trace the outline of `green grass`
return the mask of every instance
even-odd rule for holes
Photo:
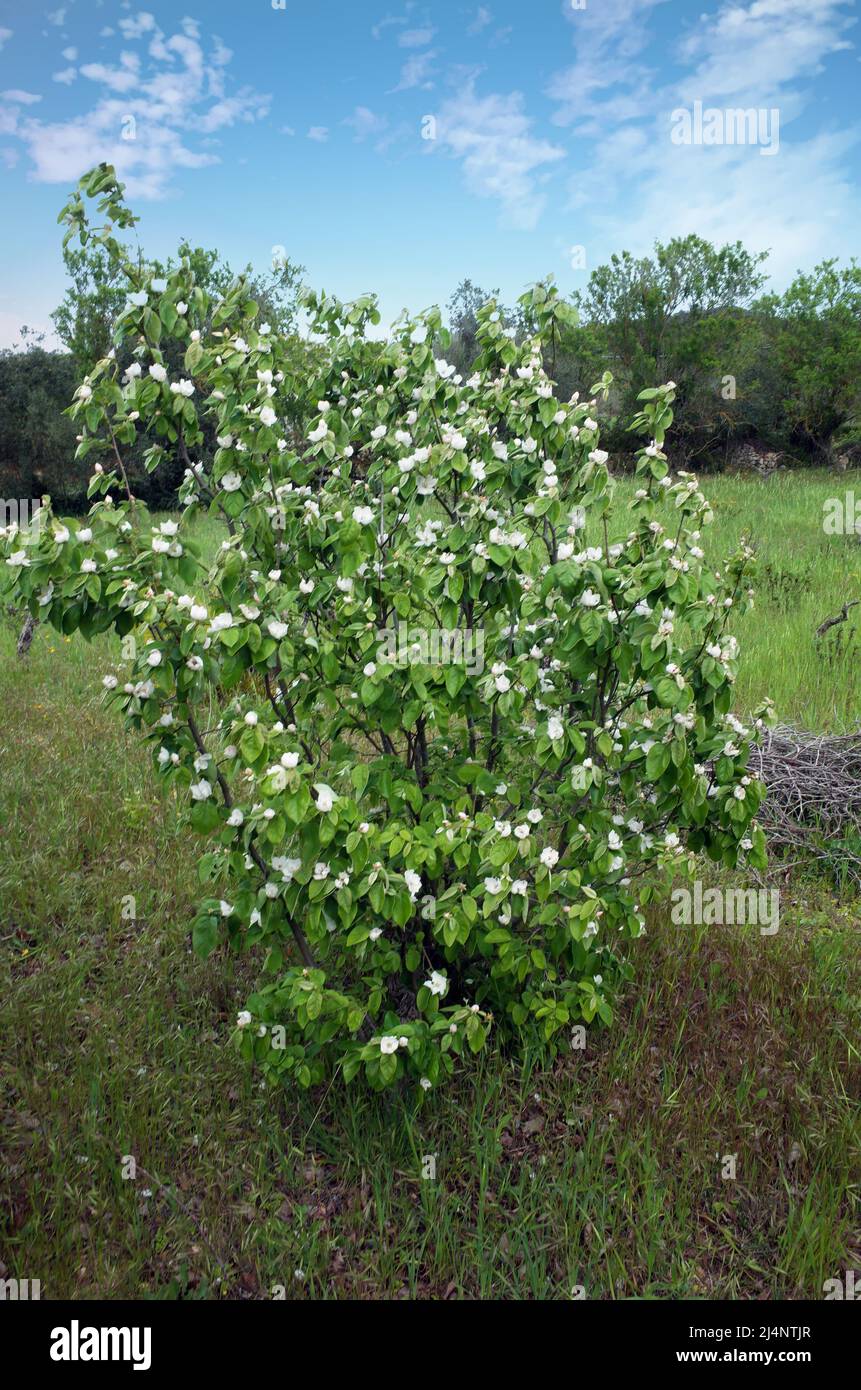
[[[633,956],[635,977],[612,1032],[590,1033],[587,1047],[547,1067],[492,1052],[419,1109],[411,1093],[373,1097],[341,1085],[303,1095],[265,1091],[225,1043],[256,963],[220,953],[201,963],[189,951],[199,841],[177,830],[175,804],[160,791],[145,753],[102,705],[100,677],[118,653],[111,639],[88,646],[40,629],[26,663],[14,658],[14,627],[0,631],[0,986],[2,990],[0,1275],[42,1279],[43,1297],[269,1297],[274,1286],[312,1298],[453,1297],[566,1298],[579,1285],[588,1297],[821,1297],[823,1281],[861,1263],[858,1011],[860,906],[832,898],[821,883],[798,877],[783,888],[779,935],[762,938],[754,928],[679,928],[657,907]],[[790,602],[766,597],[743,628],[742,701],[773,693],[785,718],[835,727],[857,718],[852,666],[824,674],[809,640],[812,628],[859,588],[857,546],[821,533],[821,499],[834,493],[833,477],[709,481],[719,518],[708,541],[724,550],[749,527],[766,563],[811,575]],[[137,1180],[122,1180],[123,1155],[136,1157]],[[722,1156],[735,1154],[736,1178],[721,1177]],[[422,1178],[425,1155],[436,1155],[436,1179]]]

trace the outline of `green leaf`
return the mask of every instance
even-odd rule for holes
[[[368,765],[364,763],[357,763],[351,770],[350,776],[352,784],[355,790],[357,800],[360,799],[368,783],[370,773],[370,769]]]
[[[671,756],[669,747],[665,744],[659,742],[650,749],[646,759],[646,776],[649,781],[653,782],[658,780],[666,770],[670,763]]]
[[[247,762],[252,763],[256,762],[265,748],[265,742],[264,737],[258,726],[253,726],[245,730],[240,739],[240,751]]]
[[[202,918],[198,918],[193,925],[192,932],[193,951],[201,958],[206,958],[217,945],[218,935],[218,921],[213,915]]]

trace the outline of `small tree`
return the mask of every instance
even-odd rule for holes
[[[641,935],[652,870],[678,871],[693,850],[734,865],[741,856],[763,863],[763,835],[751,825],[764,788],[746,772],[751,731],[730,713],[738,650],[726,624],[748,602],[746,549],[719,574],[706,565],[699,533],[711,514],[693,476],[671,479],[663,442],[672,417],[673,383],[645,392],[635,424],[645,435],[628,533],[609,543],[613,489],[591,401],[558,401],[541,361],[561,308],[553,286],[538,285],[521,302],[536,324],[535,336],[516,347],[491,303],[478,311],[480,356],[467,381],[430,349],[447,338],[438,310],[400,320],[384,345],[364,335],[380,319],[372,297],[347,304],[310,292],[305,301],[317,347],[299,364],[239,283],[213,309],[183,264],[159,291],[127,260],[129,300],[117,323],[117,341],[134,344],[134,364],[121,376],[113,357],[102,360],[80,387],[72,411],[82,431],[78,453],[96,461],[89,523],[76,531],[57,522],[3,541],[4,569],[17,593],[65,632],[115,631],[138,642],[132,673],[105,679],[110,699],[150,744],[157,772],[179,790],[192,826],[208,843],[199,865],[204,892],[192,939],[204,956],[222,943],[267,948],[262,984],[238,1016],[238,1046],[270,1075],[308,1085],[340,1069],[379,1088],[409,1075],[427,1089],[446,1077],[462,1054],[483,1048],[494,1019],[504,1034],[558,1043],[579,1020],[609,1023],[629,941]],[[125,487],[122,453],[143,427],[190,451],[181,518],[155,525]],[[113,170],[102,165],[81,182],[113,226],[129,224]],[[191,525],[201,507],[225,518],[225,538],[211,566],[201,563]],[[193,461],[205,418],[215,422],[219,445],[210,471]],[[182,343],[184,377],[171,381],[163,363],[167,341]],[[288,410],[304,419],[298,448],[281,431]],[[65,209],[70,234],[86,225],[79,197]],[[593,519],[600,542],[584,545],[579,508]]]

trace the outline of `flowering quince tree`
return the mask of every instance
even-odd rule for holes
[[[203,956],[222,944],[266,947],[260,986],[238,1013],[236,1043],[269,1077],[308,1086],[341,1069],[379,1089],[407,1075],[428,1091],[497,1032],[558,1048],[576,1022],[612,1021],[612,997],[629,972],[624,947],[645,930],[642,910],[663,871],[676,876],[702,851],[726,865],[764,865],[763,834],[753,821],[765,789],[745,771],[754,732],[730,712],[738,646],[725,630],[732,610],[747,607],[752,554],[745,546],[718,573],[708,567],[699,540],[711,513],[693,475],[671,478],[663,440],[672,419],[673,383],[645,392],[633,428],[644,435],[626,538],[608,543],[613,490],[591,400],[559,401],[543,364],[572,313],[549,283],[523,296],[536,336],[516,344],[491,301],[479,312],[479,358],[465,381],[432,348],[448,341],[437,310],[399,320],[385,342],[365,336],[380,317],[370,296],[349,304],[308,292],[309,339],[303,352],[262,323],[242,281],[211,305],[185,262],[159,283],[113,234],[134,224],[111,166],[102,165],[84,177],[63,214],[68,236],[99,237],[128,275],[129,300],[116,325],[116,349],[82,382],[70,411],[81,427],[77,456],[94,460],[87,522],[65,525],[45,507],[38,530],[5,533],[1,545],[6,586],[64,633],[114,632],[133,641],[132,670],[105,677],[106,696],[151,745],[158,776],[173,784],[206,848],[198,866],[203,892],[192,940]],[[123,454],[143,429],[151,439],[148,467],[179,450],[187,463],[180,518],[157,524],[126,486]],[[415,631],[481,632],[485,663],[424,664],[380,643],[402,623]],[[224,539],[212,563],[202,560],[191,524],[202,509],[224,519]],[[194,461],[207,423],[218,438],[211,469]],[[104,226],[91,228],[82,195],[98,198]],[[163,366],[168,342],[185,365],[175,380]],[[583,545],[581,508],[601,542]]]

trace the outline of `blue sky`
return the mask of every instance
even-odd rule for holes
[[[622,247],[643,255],[655,240],[693,231],[718,242],[741,239],[752,249],[771,249],[769,269],[776,287],[826,255],[855,255],[859,239],[859,34],[854,0],[535,0],[461,4],[454,0],[283,0],[208,0],[204,3],[116,0],[0,0],[0,159],[4,212],[0,225],[0,344],[12,343],[22,322],[46,328],[64,287],[56,213],[80,173],[100,159],[112,160],[126,180],[146,251],[166,256],[181,236],[218,249],[236,266],[266,267],[277,245],[306,266],[308,282],[348,298],[371,289],[380,295],[384,319],[446,299],[465,275],[511,300],[530,282],[552,271],[565,291],[582,287],[590,270]],[[697,103],[707,109],[754,108],[766,113],[761,144],[674,143],[674,113]]]

